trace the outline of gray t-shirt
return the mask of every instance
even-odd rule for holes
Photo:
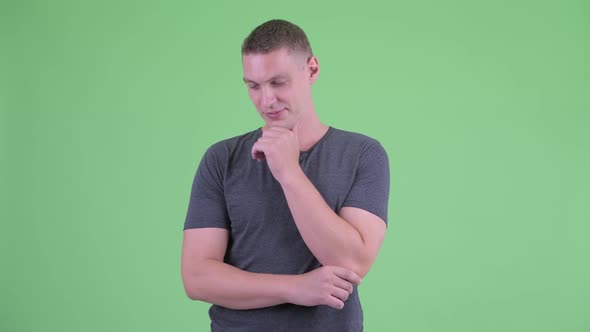
[[[209,148],[202,159],[195,175],[184,229],[211,227],[226,228],[231,232],[224,261],[240,269],[251,272],[294,275],[308,272],[321,266],[306,245],[297,229],[280,184],[273,177],[265,161],[260,163],[251,158],[251,147],[262,134],[260,129],[216,143]],[[300,153],[300,165],[306,175],[321,194],[328,205],[337,213],[345,206],[361,208],[379,216],[386,223],[389,191],[389,164],[386,152],[378,141],[367,136],[330,127],[327,132],[311,149]],[[274,331],[362,331],[363,314],[356,286],[342,310],[338,310],[324,305],[309,307],[287,304],[251,310],[234,310],[213,304],[209,311],[212,331]]]

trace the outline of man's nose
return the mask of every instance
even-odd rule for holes
[[[276,101],[276,97],[273,92],[269,87],[263,87],[262,90],[262,106],[265,108],[270,108]]]

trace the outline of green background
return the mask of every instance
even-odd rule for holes
[[[207,304],[189,300],[184,293],[180,273],[182,228],[195,169],[206,148],[216,141],[250,131],[262,124],[242,83],[240,43],[253,27],[271,18],[291,19],[307,32],[322,69],[314,90],[315,106],[322,121],[338,128],[361,132],[380,140],[389,153],[391,166],[390,222],[386,239],[374,267],[361,286],[366,331],[590,331],[590,4],[586,1],[363,1],[357,2],[279,1],[0,1],[1,212],[0,331],[204,331],[208,329]]]

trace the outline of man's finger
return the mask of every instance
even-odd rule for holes
[[[334,267],[334,269],[332,270],[335,275],[356,285],[358,285],[361,283],[361,279],[357,274],[350,270],[344,268],[338,267]]]
[[[344,306],[344,302],[337,298],[332,296],[330,296],[330,298],[326,300],[325,305],[327,305],[333,308],[338,309],[342,309]]]
[[[334,282],[334,286],[335,286],[348,292],[349,294],[353,292],[354,288],[352,283],[342,278],[338,277]]]
[[[277,126],[270,126],[265,132],[271,131],[280,132],[284,132],[291,131],[288,129],[283,127]],[[264,135],[264,132],[263,133]]]
[[[336,287],[332,290],[331,294],[332,296],[337,298],[343,302],[347,300],[350,294],[349,292],[343,289]]]
[[[260,137],[257,142],[258,144],[262,144],[271,143],[275,140],[274,139],[273,137]]]
[[[265,159],[264,148],[263,144],[256,142],[253,146],[251,151],[251,155],[252,159],[254,159],[260,161]]]
[[[261,138],[276,137],[278,137],[285,133],[286,132],[281,129],[288,130],[280,127],[272,127],[267,130],[262,134]]]

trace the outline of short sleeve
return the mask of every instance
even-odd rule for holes
[[[380,217],[387,224],[388,203],[390,184],[389,161],[386,151],[378,141],[370,140],[368,144],[363,148],[360,156],[358,166],[352,186],[342,206],[356,207],[372,213]]]
[[[193,182],[188,209],[184,225],[184,229],[212,227],[229,229],[230,225],[224,194],[223,181],[223,161],[218,158],[213,148],[209,148],[201,160],[196,172]]]

